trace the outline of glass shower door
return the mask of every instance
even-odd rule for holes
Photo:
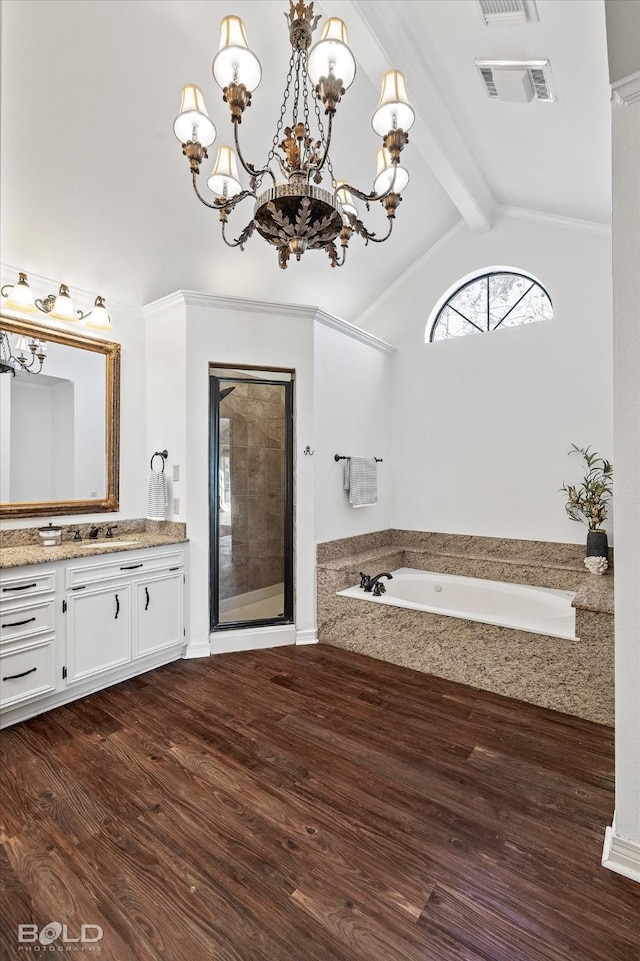
[[[211,587],[212,629],[218,629],[250,623],[285,623],[293,621],[291,379],[280,381],[246,372],[237,371],[235,376],[211,375]]]

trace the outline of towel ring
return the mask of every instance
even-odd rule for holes
[[[166,448],[164,451],[157,451],[152,455],[150,463],[150,469],[154,470],[153,469],[153,465],[155,457],[159,456],[162,460],[162,472],[164,472],[165,466],[165,461],[168,456],[168,452]]]

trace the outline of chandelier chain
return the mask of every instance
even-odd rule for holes
[[[320,136],[323,143],[326,143],[326,163],[330,178],[331,185],[335,190],[336,182],[331,159],[329,153],[329,144],[327,140],[321,116],[321,112],[318,97],[315,89],[312,84],[312,97],[314,102],[315,110]]]
[[[294,127],[298,122],[298,113],[300,94],[300,55],[298,51],[296,54],[295,74],[294,95],[292,118],[292,123]]]
[[[289,62],[289,68],[286,80],[286,83],[281,110],[271,148],[267,157],[265,167],[268,167],[275,157],[275,152],[278,146],[283,126],[288,101],[295,63],[295,56],[293,53]],[[260,177],[259,184],[262,180],[262,177]]]

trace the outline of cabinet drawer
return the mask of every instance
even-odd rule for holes
[[[50,640],[39,644],[15,649],[0,656],[0,709],[4,710],[21,702],[50,692],[55,690],[53,644]]]
[[[24,572],[24,570],[19,574],[3,572],[0,578],[0,604],[3,610],[10,603],[24,601],[25,598],[29,598],[53,591],[55,587],[55,575],[53,571],[44,572],[40,571],[36,567],[34,571]]]
[[[53,599],[43,600],[39,603],[32,603],[28,605],[7,607],[3,608],[0,618],[0,639],[2,643],[36,635],[49,631],[53,631],[55,612]]]
[[[111,579],[134,576],[161,569],[182,568],[184,564],[184,550],[178,550],[162,551],[158,553],[151,553],[149,549],[142,551],[123,552],[117,555],[117,560],[103,561],[96,564],[81,563],[76,565],[71,563],[67,568],[65,576],[67,589]]]

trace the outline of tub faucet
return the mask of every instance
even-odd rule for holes
[[[366,591],[371,591],[371,578],[366,574],[362,572],[359,572],[360,580],[360,588]]]
[[[97,539],[99,533],[102,529],[102,527],[100,527],[92,526],[88,535],[90,539]]]
[[[393,579],[392,575],[387,572],[383,572],[378,574],[373,577],[367,578],[367,582],[363,585],[365,592],[372,592],[374,588],[379,582],[381,578]],[[378,596],[383,591],[379,591],[377,595]]]

